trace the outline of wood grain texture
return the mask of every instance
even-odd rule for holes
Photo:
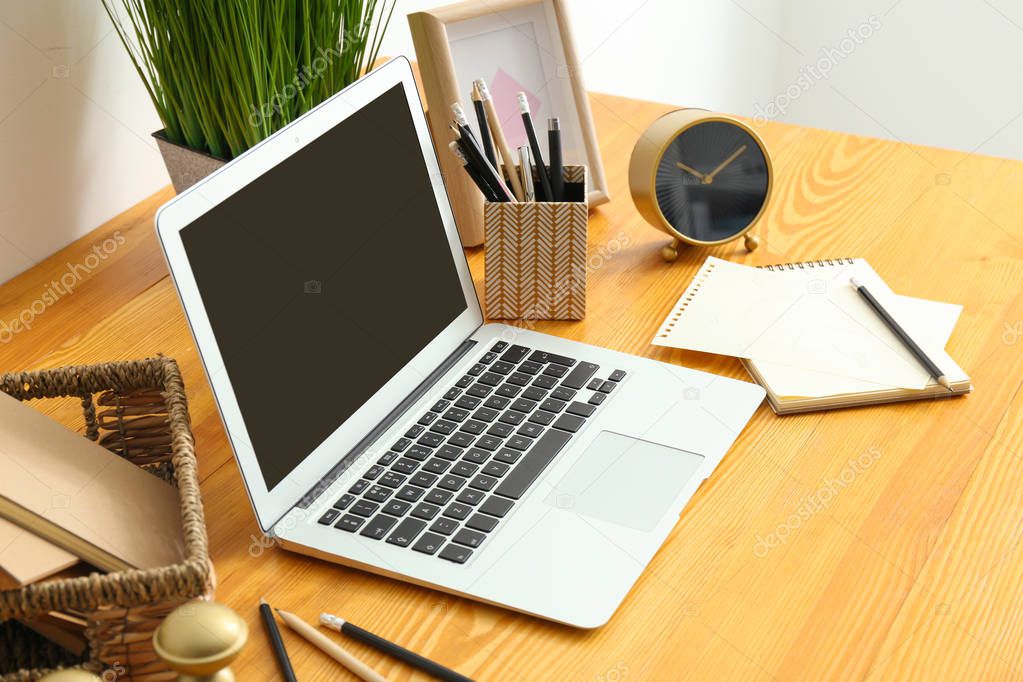
[[[587,318],[580,322],[530,322],[538,330],[733,377],[746,378],[737,360],[649,346],[652,335],[707,254],[756,265],[840,256],[864,256],[899,293],[962,303],[966,308],[947,349],[973,378],[976,393],[961,399],[900,404],[778,418],[765,405],[685,511],[674,531],[608,625],[596,631],[579,631],[285,552],[261,542],[199,361],[153,235],[151,216],[170,193],[163,191],[0,288],[0,321],[18,317],[69,265],[83,262],[94,246],[119,230],[125,243],[0,348],[2,371],[141,357],[162,352],[179,360],[190,400],[213,556],[219,577],[218,596],[248,619],[253,639],[233,668],[243,680],[275,679],[275,665],[256,613],[259,596],[310,621],[324,608],[481,680],[1023,679],[1023,546],[1023,394],[1023,336],[1012,331],[1023,318],[1023,163],[771,123],[759,129],[775,159],[778,188],[757,233],[763,246],[749,255],[740,242],[711,249],[683,249],[677,262],[665,265],[658,253],[666,238],[642,221],[629,199],[626,173],[629,154],[643,127],[671,107],[594,94],[591,101],[613,201],[590,215]],[[291,633],[283,633],[300,679],[351,679],[339,667]],[[355,642],[344,644],[391,680],[427,678]],[[482,290],[482,249],[467,252],[478,287]]]

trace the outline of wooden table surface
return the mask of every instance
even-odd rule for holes
[[[256,613],[259,596],[312,621],[323,607],[481,680],[986,679],[1023,679],[1023,487],[1021,370],[1023,366],[1023,163],[772,123],[760,128],[774,159],[777,189],[759,228],[762,248],[750,256],[737,244],[684,251],[673,265],[660,260],[665,237],[642,222],[629,197],[626,164],[639,132],[668,106],[602,95],[591,97],[613,202],[596,210],[590,221],[589,304],[585,322],[536,324],[542,331],[746,380],[737,360],[650,346],[656,328],[707,254],[754,265],[843,256],[864,256],[897,292],[965,305],[947,350],[972,377],[976,392],[962,399],[909,403],[779,418],[763,405],[717,471],[692,500],[673,532],[607,626],[594,631],[581,631],[297,555],[263,544],[152,229],[154,212],[172,193],[160,192],[0,288],[0,321],[28,312],[31,328],[0,337],[1,371],[166,355],[178,359],[184,374],[197,443],[212,552],[219,580],[217,598],[238,610],[251,626],[251,641],[234,668],[241,680],[277,679],[276,668]],[[300,679],[350,679],[350,675],[290,632],[284,634]],[[426,678],[356,643],[349,647],[394,681]],[[47,301],[44,291],[71,268],[79,279],[72,292]],[[468,254],[481,289],[482,251]]]

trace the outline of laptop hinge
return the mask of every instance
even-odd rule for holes
[[[295,506],[300,509],[306,509],[325,491],[375,442],[421,398],[432,389],[439,380],[479,342],[467,339],[410,393],[379,423],[319,481],[299,501]]]

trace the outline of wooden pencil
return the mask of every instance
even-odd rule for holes
[[[385,678],[332,640],[304,621],[291,613],[277,609],[277,613],[285,623],[293,630],[322,651],[342,664],[354,674],[367,682],[386,682]]]

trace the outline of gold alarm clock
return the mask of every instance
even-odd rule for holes
[[[641,215],[656,228],[672,237],[673,241],[662,249],[663,258],[669,262],[677,259],[679,244],[714,245],[744,237],[746,250],[753,251],[760,242],[750,231],[764,211],[772,190],[772,166],[766,147],[755,131],[740,120],[703,110],[690,108],[671,112],[656,120],[641,137],[632,154],[629,170],[629,181],[633,199]]]

